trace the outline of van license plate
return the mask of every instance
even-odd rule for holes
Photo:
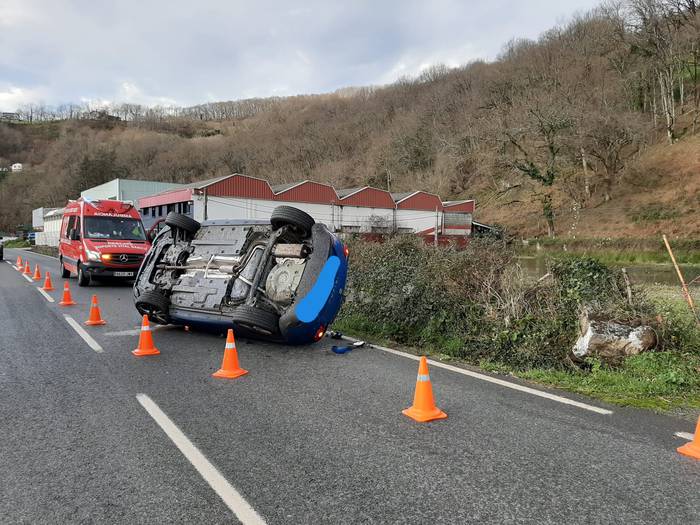
[[[115,271],[113,275],[116,277],[132,277],[134,276],[134,272],[123,272]]]

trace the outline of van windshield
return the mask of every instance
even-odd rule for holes
[[[84,218],[84,234],[85,238],[95,239],[116,240],[136,240],[140,241],[145,240],[145,233],[142,225],[140,221],[132,218],[112,217],[102,216],[90,216]]]

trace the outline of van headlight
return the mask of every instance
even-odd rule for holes
[[[88,260],[93,261],[100,261],[100,254],[99,252],[86,249],[86,253]]]

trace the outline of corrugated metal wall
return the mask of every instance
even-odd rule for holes
[[[339,204],[345,206],[354,206],[380,208],[387,208],[391,209],[395,208],[395,204],[391,195],[388,191],[372,188],[363,188],[357,192],[339,200]]]
[[[310,181],[306,181],[289,189],[281,192],[275,195],[275,200],[282,201],[287,201],[313,203],[334,203],[338,202],[338,197],[333,187],[329,185]]]
[[[420,191],[396,204],[398,209],[408,209],[417,210],[436,211],[434,210],[442,211],[443,207],[441,199],[436,195]]]
[[[240,175],[235,175],[206,187],[207,194],[211,196],[228,197],[238,197],[269,200],[274,200],[275,197],[267,181],[251,177]]]

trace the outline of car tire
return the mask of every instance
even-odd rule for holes
[[[90,275],[85,272],[83,267],[79,262],[77,269],[78,270],[77,277],[78,286],[82,287],[86,287],[90,285],[91,279]]]
[[[287,225],[304,237],[308,237],[311,233],[311,230],[316,221],[310,215],[303,211],[293,207],[287,206],[278,206],[273,211],[270,220],[273,230],[277,230],[283,226]]]
[[[174,212],[169,212],[164,221],[167,226],[174,228],[178,228],[185,231],[190,234],[194,235],[199,230],[201,226],[199,222],[185,215]]]
[[[239,306],[232,312],[231,317],[234,324],[246,330],[263,335],[276,335],[279,331],[279,316],[272,312],[244,304]]]
[[[135,302],[136,308],[141,315],[147,315],[150,321],[158,324],[165,325],[170,324],[170,314],[169,316],[170,301],[166,296],[159,292],[155,291],[146,291],[139,296]]]
[[[62,278],[67,279],[65,278],[70,278],[71,273],[70,272],[65,266],[62,259],[60,259],[60,274]]]

